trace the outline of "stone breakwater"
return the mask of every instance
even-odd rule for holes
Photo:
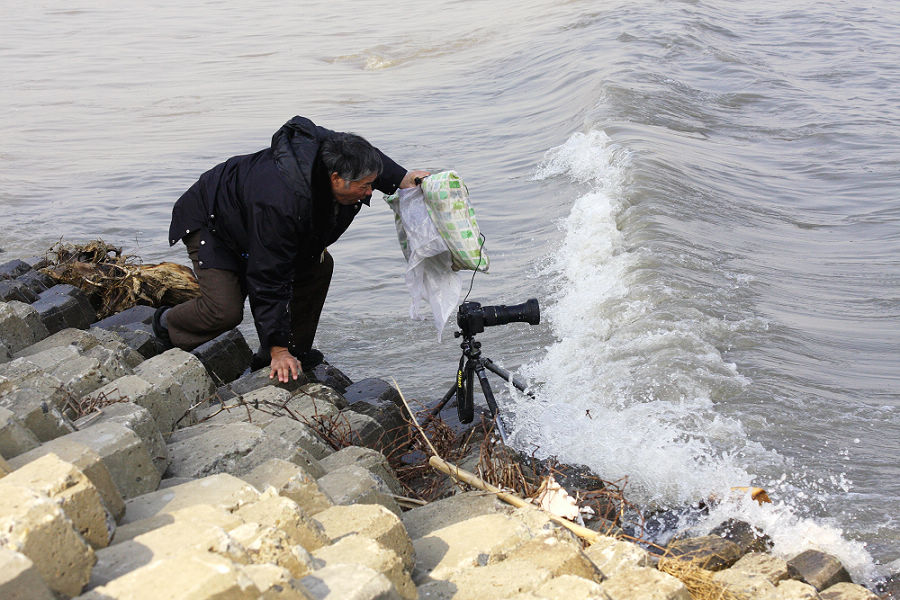
[[[353,383],[334,367],[324,364],[294,383],[273,385],[264,371],[242,374],[251,352],[238,330],[231,331],[192,352],[161,348],[150,330],[152,308],[139,306],[98,322],[91,304],[77,287],[59,285],[33,268],[36,261],[15,260],[0,266],[0,599],[207,599],[447,599],[486,598],[602,600],[707,598],[866,599],[878,597],[853,582],[836,559],[812,550],[786,560],[766,554],[764,540],[738,523],[709,537],[677,540],[662,561],[636,544],[603,535],[588,547],[536,508],[513,508],[487,493],[469,491],[405,511],[398,502],[403,490],[383,454],[400,442],[390,436],[404,422],[396,391],[379,378]],[[306,425],[339,420],[355,444],[336,451],[321,428]]]

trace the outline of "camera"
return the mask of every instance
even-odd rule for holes
[[[537,299],[533,298],[523,303],[509,306],[502,305],[490,306],[483,306],[477,302],[464,302],[459,307],[457,317],[457,323],[461,330],[463,335],[469,337],[482,332],[486,326],[502,325],[514,322],[524,322],[533,325],[540,324],[540,311]]]

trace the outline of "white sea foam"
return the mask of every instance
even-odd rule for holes
[[[730,498],[732,486],[767,485],[757,476],[759,464],[771,469],[785,460],[748,438],[740,421],[719,409],[717,401],[739,392],[753,383],[724,358],[719,348],[742,331],[767,328],[766,323],[754,318],[728,320],[705,312],[668,281],[652,270],[659,259],[640,247],[630,249],[619,222],[629,191],[630,154],[599,131],[574,134],[564,145],[549,151],[535,178],[567,177],[586,187],[562,225],[565,234],[553,268],[556,276],[554,297],[544,312],[557,338],[540,361],[525,367],[525,374],[538,384],[538,402],[512,401],[514,443],[542,455],[554,455],[567,462],[586,464],[608,480],[627,478],[626,496],[646,505],[675,507],[710,497]],[[764,529],[775,542],[774,551],[787,557],[807,548],[818,548],[838,556],[857,577],[871,578],[872,561],[861,544],[845,540],[838,528],[797,515],[795,508],[784,502],[761,507],[752,502],[724,501],[699,528],[709,528],[729,517],[744,519]],[[747,285],[751,279],[739,273],[724,273],[722,278],[736,286]]]

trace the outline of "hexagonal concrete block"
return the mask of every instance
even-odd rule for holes
[[[333,506],[333,502],[320,488],[315,478],[300,466],[285,460],[277,458],[272,458],[245,474],[241,475],[242,479],[248,482],[261,492],[270,487],[276,490],[278,494],[294,501],[307,515],[314,515]]]
[[[400,516],[401,511],[399,506],[392,496],[391,490],[383,480],[371,472],[357,465],[349,465],[332,471],[318,479],[319,486],[332,500],[336,505],[363,504],[380,504]]]
[[[275,493],[266,492],[258,499],[242,506],[235,511],[235,515],[248,522],[254,522],[262,525],[274,527],[285,533],[294,544],[299,544],[311,552],[329,543],[329,539],[325,534],[323,526],[317,521],[306,515],[296,503],[287,498],[279,496]]]
[[[411,600],[417,598],[417,592],[409,573],[404,567],[403,561],[395,552],[386,548],[373,539],[355,534],[351,534],[328,546],[324,546],[313,552],[313,557],[321,567],[343,563],[358,564],[366,566],[386,576],[391,582],[402,597]]]
[[[127,399],[128,401],[147,409],[161,434],[170,433],[178,420],[182,418],[190,407],[186,400],[182,395],[180,386],[165,386],[155,385],[136,375],[127,375],[114,380],[83,397],[82,401],[88,402],[94,400],[115,401]]]
[[[7,458],[12,458],[39,446],[40,442],[34,434],[22,424],[13,412],[0,406],[0,456]]]
[[[43,580],[30,559],[21,553],[5,548],[0,548],[0,598],[7,600],[54,600],[54,596]]]
[[[693,600],[684,583],[669,574],[650,568],[620,570],[616,575],[600,584],[604,594],[611,600],[630,600],[637,598],[648,600]]]
[[[54,454],[64,461],[78,467],[88,478],[98,490],[107,509],[117,522],[125,513],[125,505],[118,487],[114,482],[106,465],[99,454],[90,447],[67,437],[61,437],[45,443],[37,448],[11,459],[10,464],[15,468],[20,468],[31,462],[49,454]]]
[[[204,405],[215,394],[215,386],[206,369],[197,357],[180,349],[174,348],[138,364],[133,373],[150,383],[161,392],[168,397],[174,387],[181,396],[181,402],[174,412],[184,414],[179,426],[192,425],[197,418],[187,411],[192,407]],[[165,432],[164,426],[160,423],[160,428]]]
[[[354,465],[362,467],[374,474],[386,483],[391,492],[398,495],[404,495],[404,490],[384,455],[376,450],[359,446],[348,446],[319,460],[323,467],[329,472],[339,469],[345,466]]]
[[[243,336],[237,328],[226,332],[194,349],[191,353],[198,357],[210,373],[217,385],[222,385],[232,381],[240,376],[246,369],[250,363],[252,353]]]
[[[497,513],[508,514],[512,513],[511,506],[500,500],[496,495],[478,491],[469,491],[438,500],[405,512],[400,516],[411,539],[415,539],[423,537],[431,532],[480,515]]]
[[[416,559],[413,544],[405,528],[397,515],[379,504],[359,504],[348,506],[334,506],[315,515],[314,519],[323,525],[326,535],[334,542],[353,533],[376,540],[383,546],[392,550],[402,559],[405,569],[412,569]]]
[[[0,497],[4,498],[0,506],[0,529],[3,533],[2,547],[22,553],[31,560],[41,577],[54,592],[70,597],[78,595],[88,580],[95,558],[93,551],[75,530],[63,511],[54,501],[39,493],[12,485],[4,485],[5,478],[0,480]]]
[[[366,566],[355,564],[338,564],[317,570],[300,580],[300,584],[317,600],[342,600],[346,599],[361,600],[400,600],[401,597],[392,584],[385,576]]]
[[[179,485],[142,495],[128,500],[124,517],[121,523],[126,524],[148,518],[161,513],[168,513],[199,504],[206,504],[232,511],[244,504],[259,499],[260,493],[254,487],[239,479],[227,474],[221,473]]]
[[[16,486],[43,494],[58,504],[80,534],[93,548],[102,548],[108,545],[115,529],[115,522],[106,507],[98,491],[81,470],[69,463],[65,462],[55,455],[49,454],[23,466],[5,477],[2,482],[4,486]]]
[[[113,422],[121,424],[135,432],[144,443],[156,468],[162,477],[168,466],[168,451],[164,440],[155,421],[147,409],[132,402],[118,402],[102,407],[99,411],[86,416],[75,423],[77,429],[83,429],[90,425],[106,422]]]
[[[620,571],[653,566],[649,553],[638,545],[606,536],[599,536],[584,552],[606,577],[612,577]]]
[[[285,568],[296,578],[302,577],[314,570],[315,566],[314,560],[308,551],[301,545],[293,543],[285,532],[275,527],[262,525],[255,522],[248,522],[229,531],[229,536],[246,549],[248,562],[259,564],[272,564]]]
[[[851,578],[844,567],[836,557],[817,550],[807,550],[788,560],[787,564],[791,578],[801,580],[811,585],[821,592],[823,590],[841,582],[851,582]]]
[[[87,329],[96,319],[97,315],[84,292],[68,284],[58,284],[39,294],[39,299],[31,305],[38,313],[42,322],[51,334],[66,328]]]
[[[7,349],[9,353],[13,354],[35,343],[48,336],[49,332],[40,319],[40,315],[31,305],[16,301],[0,303],[0,340]]]

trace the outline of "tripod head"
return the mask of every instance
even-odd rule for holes
[[[502,325],[514,322],[524,322],[535,325],[540,323],[540,311],[537,299],[532,298],[523,303],[510,306],[501,305],[493,306],[483,306],[477,302],[464,302],[459,307],[457,317],[457,323],[462,331],[456,333],[456,338],[461,336],[469,338],[483,331],[486,326]]]

